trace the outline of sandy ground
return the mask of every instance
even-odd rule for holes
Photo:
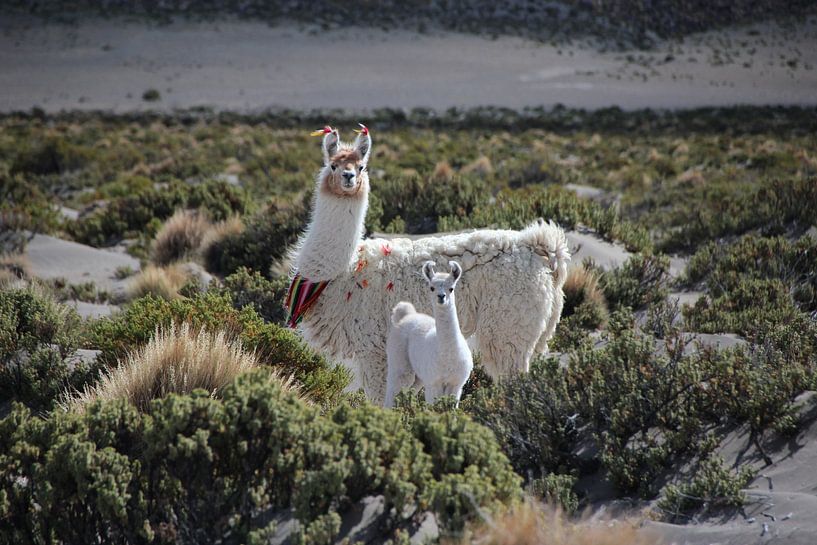
[[[219,109],[248,111],[279,107],[302,109],[345,108],[360,110],[381,107],[405,108],[489,105],[513,107],[563,105],[588,108],[616,105],[626,108],[659,107],[666,108],[743,104],[817,104],[817,22],[810,20],[791,30],[770,25],[692,36],[680,43],[666,43],[650,52],[601,52],[585,46],[555,46],[514,38],[495,39],[452,33],[419,34],[411,32],[364,29],[323,31],[289,25],[273,27],[249,22],[201,23],[179,22],[164,26],[99,20],[71,26],[0,17],[0,111],[26,110],[38,105],[46,110],[101,109],[124,111],[209,106]],[[148,103],[141,98],[147,89],[159,90],[161,100]]]
[[[36,277],[46,279],[61,278],[72,284],[80,284],[93,281],[97,287],[117,296],[124,294],[128,283],[128,279],[117,279],[116,274],[118,268],[128,268],[137,272],[140,268],[140,261],[126,254],[96,248],[46,235],[37,234],[27,243],[25,255],[29,263],[32,274]],[[108,314],[105,310],[92,305],[80,308],[87,315],[97,315]]]

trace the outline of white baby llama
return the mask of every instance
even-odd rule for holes
[[[362,240],[369,193],[368,163],[371,156],[371,138],[365,127],[351,145],[341,143],[337,130],[328,127],[322,130],[324,166],[318,173],[311,221],[291,255],[295,275],[290,293],[291,325],[298,328],[308,343],[331,358],[344,362],[355,373],[355,387],[362,386],[369,399],[382,404],[386,389],[386,343],[391,310],[398,301],[415,301],[420,312],[432,312],[424,294],[429,289],[417,272],[425,261],[432,260],[442,265],[453,259],[461,264],[466,279],[460,282],[457,312],[464,336],[472,338],[487,373],[495,379],[513,372],[526,372],[534,352],[545,351],[558,323],[563,305],[563,289],[570,255],[564,232],[557,225],[539,220],[520,231],[506,230],[486,230],[422,239]]]
[[[417,312],[410,302],[400,302],[393,308],[391,320],[393,327],[388,337],[386,346],[388,367],[385,406],[392,407],[396,396],[402,389],[415,386],[418,381],[424,386],[426,403],[432,403],[441,395],[454,395],[458,406],[463,387],[473,368],[472,355],[465,338],[461,333],[456,310],[455,289],[462,273],[462,267],[455,261],[449,262],[450,273],[435,273],[433,260],[423,265],[422,273],[430,289],[429,296],[433,310],[433,317]]]

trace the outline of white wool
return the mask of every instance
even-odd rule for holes
[[[458,289],[457,315],[465,337],[475,336],[475,344],[487,373],[495,378],[518,372],[527,372],[531,358],[537,352],[544,352],[560,318],[569,251],[564,232],[552,222],[537,221],[522,231],[488,230],[422,239],[361,240],[368,196],[367,178],[358,197],[348,198],[317,190],[312,219],[293,256],[294,268],[309,281],[329,280],[328,286],[298,326],[304,338],[312,347],[349,366],[355,375],[355,381],[374,402],[383,403],[386,389],[386,341],[390,325],[390,311],[399,301],[412,301],[419,312],[431,314],[431,307],[424,292],[428,289],[419,271],[425,261],[431,260],[444,267],[451,259],[461,263],[464,273]]]
[[[473,367],[472,355],[465,338],[461,332],[456,311],[455,294],[452,290],[445,304],[436,302],[436,292],[429,292],[434,317],[415,312],[414,306],[407,302],[397,303],[392,312],[392,328],[387,340],[387,385],[384,406],[393,407],[395,395],[403,389],[422,384],[425,389],[425,401],[430,404],[443,395],[453,395],[458,405],[465,384],[469,377]],[[457,283],[450,275],[436,274],[436,281],[454,289]]]

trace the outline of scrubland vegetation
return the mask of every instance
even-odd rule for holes
[[[482,535],[484,543],[600,543],[597,529],[521,502],[524,495],[552,502],[569,514],[581,511],[593,498],[593,483],[610,483],[613,497],[649,501],[650,517],[684,523],[693,515],[737,507],[772,442],[804,425],[798,396],[817,387],[817,238],[810,229],[817,224],[817,117],[813,109],[740,108],[674,114],[564,111],[377,112],[369,123],[376,141],[369,169],[373,193],[367,231],[416,234],[475,227],[519,227],[540,216],[626,246],[634,254],[617,269],[591,261],[572,263],[562,323],[551,347],[563,354],[536,359],[529,374],[494,384],[476,369],[458,411],[447,400],[427,408],[418,397],[404,395],[393,412],[370,406],[358,393],[343,393],[351,378],[347,370],[314,353],[282,325],[287,251],[307,219],[314,174],[320,163],[319,145],[307,132],[329,120],[347,131],[354,125],[340,114],[236,116],[189,112],[173,116],[17,115],[0,119],[0,222],[5,255],[0,264],[0,384],[6,415],[0,425],[0,542],[72,542],[150,543],[181,542],[264,543],[284,512],[300,521],[296,538],[304,543],[330,543],[340,531],[342,516],[364,497],[382,495],[387,506],[382,538],[403,543],[413,519],[434,512],[444,537],[465,542]],[[123,245],[145,265],[121,311],[108,318],[83,320],[61,302],[89,292],[32,280],[20,252],[32,230],[100,247]],[[734,430],[745,430],[761,461],[732,468],[720,457],[720,440]],[[747,343],[723,350],[696,346],[689,333],[739,334]],[[171,273],[192,260],[216,277],[209,286]],[[700,290],[698,302],[679,308],[668,298],[669,291]],[[538,541],[514,540],[512,528],[554,528]],[[638,542],[624,521],[615,532],[602,532],[608,542]],[[670,275],[670,253],[689,259],[680,277]],[[602,189],[592,199],[576,196],[570,183]],[[61,216],[57,204],[81,211],[76,220]],[[95,350],[88,359],[76,358],[75,348]]]

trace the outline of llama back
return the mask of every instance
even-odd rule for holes
[[[396,326],[408,315],[416,313],[416,308],[409,302],[401,301],[393,308],[391,316],[391,321],[394,326]]]
[[[552,221],[546,222],[540,218],[520,232],[520,239],[532,248],[534,252],[546,259],[552,272],[554,285],[558,290],[564,286],[567,276],[568,264],[571,258],[568,241],[563,230]]]

